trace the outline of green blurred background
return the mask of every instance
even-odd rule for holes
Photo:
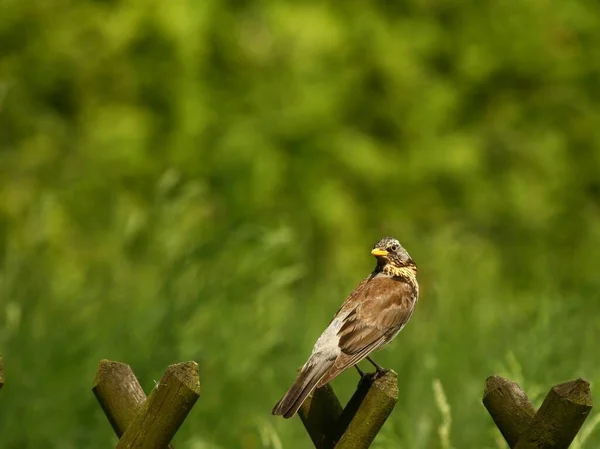
[[[199,362],[203,394],[174,440],[178,448],[306,448],[311,444],[298,418],[288,421],[270,415],[271,408],[290,385],[316,339],[347,294],[375,266],[368,250],[383,235],[397,236],[420,266],[421,298],[410,325],[375,360],[400,373],[400,402],[374,444],[374,448],[505,448],[480,400],[486,376],[496,372],[520,382],[538,406],[551,385],[580,376],[598,386],[600,321],[600,45],[600,11],[594,1],[468,2],[441,0],[319,2],[183,0],[1,0],[0,5],[0,345],[7,384],[0,393],[0,432],[3,448],[104,448],[115,444],[114,434],[90,390],[99,359],[106,358],[129,363],[148,392],[168,364],[191,359]],[[599,413],[593,413],[574,448],[600,446]],[[332,383],[342,400],[348,399],[359,378],[350,370]]]

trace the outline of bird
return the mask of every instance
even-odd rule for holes
[[[373,361],[369,356],[374,351],[380,349],[392,340],[405,326],[411,317],[419,296],[419,288],[417,280],[417,267],[413,260],[397,239],[390,237],[384,237],[373,246],[371,253],[377,261],[374,271],[362,281],[346,299],[325,330],[317,340],[310,356],[300,370],[294,383],[272,410],[272,415],[281,415],[285,418],[291,418],[314,389],[324,386],[348,368],[355,365],[361,377],[365,374],[356,364],[366,358],[376,369],[375,376],[379,377],[389,371]]]

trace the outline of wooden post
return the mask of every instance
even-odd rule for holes
[[[93,392],[105,413],[115,432],[118,438],[121,438],[125,431],[131,424],[136,416],[140,411],[146,399],[146,395],[129,365],[122,363],[106,360],[101,360],[98,365],[97,373],[94,382]],[[169,444],[168,448],[173,449],[173,446]]]
[[[187,362],[169,366],[161,379],[142,406],[139,412],[124,433],[117,445],[117,449],[162,449],[169,443],[200,395],[200,388],[198,372],[198,365],[194,362]]]
[[[568,448],[586,419],[592,407],[592,402],[589,383],[582,379],[572,381],[557,385],[550,390],[538,412],[533,419],[530,427],[521,437],[515,447],[517,449],[564,449]]]
[[[363,449],[368,448],[392,411],[398,399],[398,381],[397,374],[390,370],[380,377],[374,373],[365,375],[361,380],[356,391],[343,411],[339,421],[338,431],[341,436],[339,442],[335,445],[335,449]]]
[[[3,364],[3,360],[1,356],[0,358],[0,389],[3,387],[4,383],[4,377]]]
[[[529,427],[535,415],[535,410],[522,388],[516,383],[499,376],[493,375],[486,380],[486,385],[483,398],[483,403],[508,444],[510,448],[514,448],[518,442],[519,438]]]
[[[298,412],[299,415],[316,449],[330,449],[334,447],[335,442],[339,436],[337,432],[337,426],[338,420],[342,413],[342,407],[331,386],[328,384],[315,390],[304,402]]]

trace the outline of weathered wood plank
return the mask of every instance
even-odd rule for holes
[[[396,373],[391,370],[379,377],[374,373],[365,375],[360,382],[356,391],[344,409],[339,420],[338,432],[341,436],[334,448],[339,449],[365,449],[369,447],[394,408],[398,398],[398,378]]]
[[[129,365],[123,363],[106,360],[100,360],[98,367],[92,390],[114,430],[116,435],[120,438],[132,422],[141,409],[146,400],[146,396],[135,375]]]
[[[200,393],[200,387],[198,371],[198,365],[194,362],[187,362],[169,366],[157,385],[153,390],[130,425],[126,430],[117,445],[117,449],[162,449],[170,442],[198,398]]]
[[[299,410],[298,413],[316,449],[333,449],[336,440],[339,436],[337,432],[338,420],[342,413],[342,407],[331,386],[328,384],[315,390],[305,401]]]
[[[535,415],[535,410],[528,397],[522,389],[517,383],[496,375],[492,375],[486,381],[486,385],[483,397],[483,403],[498,428],[511,449],[515,447],[520,437],[529,427]]]
[[[515,447],[517,449],[567,449],[575,437],[592,409],[592,401],[589,383],[582,379],[572,381],[557,385],[550,390],[538,412],[533,419],[529,428],[521,437]]]

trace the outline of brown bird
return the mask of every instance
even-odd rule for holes
[[[408,253],[395,238],[385,237],[375,244],[371,252],[377,259],[377,264],[373,272],[357,286],[355,290],[350,294],[313,347],[312,354],[302,368],[291,388],[275,406],[271,413],[289,418],[295,414],[309,394],[316,388],[325,385],[345,370],[366,358],[375,366],[377,376],[387,371],[372,360],[368,355],[390,342],[409,321],[418,298],[417,267]],[[362,377],[364,373],[356,366]]]

